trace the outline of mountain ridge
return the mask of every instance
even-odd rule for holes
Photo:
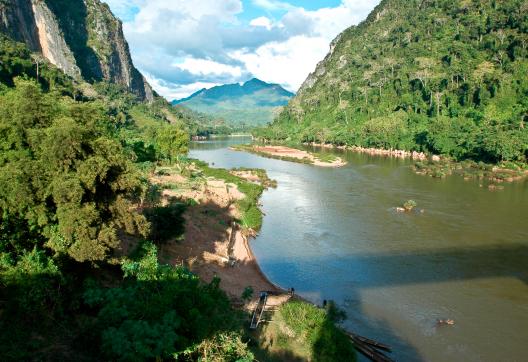
[[[257,78],[253,78],[241,84],[239,83],[231,83],[220,85],[214,86],[210,88],[203,88],[195,92],[189,96],[184,98],[178,99],[174,99],[171,103],[175,105],[180,104],[184,102],[192,99],[202,94],[207,93],[207,96],[211,96],[225,95],[223,94],[218,94],[218,91],[222,92],[223,90],[227,89],[245,94],[249,94],[262,89],[271,88],[278,90],[281,94],[292,97],[294,93],[288,91],[279,85],[274,83],[268,83],[261,80]]]
[[[235,83],[216,86],[206,89],[199,90],[188,97],[172,101],[172,105],[183,105],[195,111],[201,112],[215,117],[224,118],[226,122],[239,125],[243,123],[262,125],[272,120],[274,115],[280,107],[286,105],[288,101],[294,94],[288,91],[277,84],[268,83],[256,78],[253,78],[243,83]]]

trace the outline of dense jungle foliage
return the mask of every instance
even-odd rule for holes
[[[148,104],[139,102],[135,96],[114,85],[103,83],[93,85],[77,83],[19,44],[2,37],[0,43],[0,357],[2,361],[20,360],[121,360],[125,361],[162,360],[196,360],[207,354],[209,358],[248,361],[253,357],[241,339],[239,314],[231,309],[228,298],[219,288],[218,279],[207,285],[183,268],[159,264],[155,245],[147,241],[140,242],[132,255],[120,256],[116,251],[129,233],[136,240],[145,240],[152,236],[151,223],[139,210],[150,189],[146,174],[158,163],[174,161],[186,153],[189,137],[184,118],[162,98]]]
[[[304,142],[315,142],[422,151],[450,156],[458,160],[463,159],[492,162],[515,160],[527,162],[528,148],[528,0],[383,0],[364,22],[345,31],[332,43],[332,51],[305,83],[299,93],[269,127],[260,130],[255,134],[263,138]]]

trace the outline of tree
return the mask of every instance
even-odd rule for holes
[[[188,145],[189,139],[188,134],[181,129],[176,126],[171,126],[167,125],[162,127],[158,130],[157,137],[157,143],[160,150],[161,154],[171,162],[173,162],[180,155],[185,154],[188,150]]]
[[[146,242],[137,250],[137,258],[125,261],[122,266],[125,277],[123,284],[116,287],[108,288],[92,283],[84,294],[84,299],[87,304],[98,311],[98,327],[100,332],[104,354],[111,359],[138,361],[149,359],[166,359],[184,352],[203,340],[213,337],[218,333],[233,331],[236,313],[231,308],[227,296],[219,288],[219,279],[215,279],[209,284],[204,284],[194,275],[184,268],[158,264],[156,248],[152,243]]]
[[[141,183],[136,170],[124,154],[120,144],[106,135],[106,129],[99,124],[104,117],[97,103],[82,104],[60,99],[54,94],[44,94],[36,82],[25,80],[15,80],[16,88],[0,96],[0,132],[3,136],[0,145],[0,210],[11,219],[25,220],[28,226],[37,230],[46,240],[45,245],[58,253],[65,253],[80,261],[105,259],[109,252],[119,245],[118,232],[148,234],[148,222],[134,210],[131,201],[139,191]]]

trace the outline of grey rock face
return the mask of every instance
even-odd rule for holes
[[[0,0],[0,31],[18,41],[26,43],[32,51],[40,52],[52,63],[74,78],[82,78],[87,81],[106,81],[122,85],[143,100],[153,101],[154,94],[150,86],[141,73],[134,67],[130,54],[128,45],[124,37],[121,22],[113,16],[108,6],[99,0]]]
[[[37,30],[38,39],[41,51],[44,57],[59,68],[72,77],[77,78],[81,76],[81,71],[77,65],[76,60],[72,51],[66,43],[56,18],[44,2],[32,0],[32,9],[34,16],[34,20]]]
[[[143,99],[152,100],[153,98],[152,90],[142,75],[134,66],[130,54],[129,48],[124,36],[121,22],[113,16],[108,6],[102,3],[98,0],[84,0],[87,11],[87,19],[88,41],[91,47],[99,60],[103,79],[126,86]]]
[[[310,73],[306,80],[302,84],[297,94],[301,94],[308,89],[312,88],[318,80],[320,78],[326,73],[326,65],[331,58],[337,45],[342,37],[342,32],[331,42],[330,46],[330,50],[325,59],[318,63],[314,72]]]
[[[26,43],[29,48],[33,51],[40,51],[40,45],[36,26],[32,10],[32,5],[31,0],[6,0],[4,1],[0,1],[0,32],[6,34],[17,41]]]

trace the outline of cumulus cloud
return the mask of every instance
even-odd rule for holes
[[[290,10],[295,9],[295,6],[283,1],[273,0],[252,0],[255,5],[267,10]]]
[[[181,63],[175,66],[181,69],[188,71],[193,74],[198,75],[207,75],[212,74],[217,75],[221,75],[225,74],[234,77],[240,77],[242,74],[242,69],[237,66],[233,66],[220,63],[211,60],[201,59],[187,58]]]
[[[271,30],[272,26],[272,23],[270,19],[264,16],[262,16],[252,20],[250,23],[251,26],[259,27],[263,27],[267,29],[267,30]]]
[[[258,78],[273,83],[277,83],[282,85],[289,90],[296,91],[316,65],[328,51],[328,41],[322,37],[312,38],[302,35],[291,38],[284,42],[273,42],[259,47],[256,51],[252,52],[242,50],[236,51],[231,54],[234,58],[240,59],[246,66],[249,72]]]
[[[330,41],[346,28],[361,22],[380,0],[342,0],[340,5],[333,7],[322,7],[316,10],[308,10],[293,5],[286,1],[272,0],[224,0],[107,0],[113,11],[124,20],[124,28],[136,66],[143,72],[156,90],[167,98],[182,97],[202,88],[225,83],[243,82],[253,76],[269,82],[278,83],[295,92],[307,76],[327,53]],[[248,18],[245,13],[244,5],[248,6],[252,5],[252,16],[259,8],[261,13]]]
[[[225,83],[203,82],[195,82],[191,84],[184,85],[175,83],[168,82],[162,79],[154,77],[148,73],[144,73],[146,79],[157,92],[165,97],[169,100],[180,99],[184,98],[202,89],[206,88],[210,88]]]

